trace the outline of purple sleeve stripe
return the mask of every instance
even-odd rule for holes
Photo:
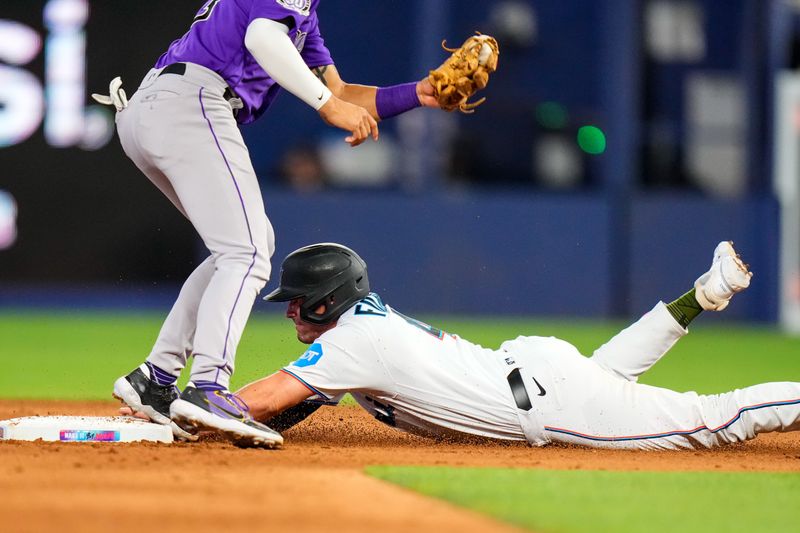
[[[376,92],[376,107],[378,115],[382,119],[390,118],[415,108],[421,106],[416,90],[417,81],[388,87],[379,87]]]

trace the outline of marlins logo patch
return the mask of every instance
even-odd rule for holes
[[[298,360],[292,363],[292,366],[299,367],[305,367],[315,365],[323,355],[323,351],[322,346],[318,343],[313,343],[307,350]]]
[[[302,15],[307,16],[309,15],[310,11],[311,0],[276,0],[278,4],[282,5],[286,8],[299,13]]]

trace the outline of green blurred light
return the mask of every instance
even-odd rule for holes
[[[564,106],[556,102],[548,101],[537,105],[535,111],[535,117],[537,122],[543,127],[556,130],[564,128],[567,122],[567,112]]]
[[[579,146],[584,152],[595,155],[603,153],[606,148],[606,140],[605,135],[602,130],[595,126],[588,125],[590,126],[582,126],[578,131],[577,141]]]

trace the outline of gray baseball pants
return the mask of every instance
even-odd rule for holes
[[[191,354],[194,358],[191,371],[192,382],[213,382],[228,388],[238,344],[257,295],[268,280],[275,239],[272,227],[266,215],[257,179],[230,104],[223,96],[227,84],[215,73],[199,65],[188,64],[184,75],[161,73],[161,69],[151,69],[130,101],[128,107],[116,115],[118,132],[124,152],[192,224],[211,253],[188,278],[161,329],[148,361],[175,376],[179,375]]]

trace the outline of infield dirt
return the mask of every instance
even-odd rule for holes
[[[438,442],[406,435],[380,424],[356,406],[324,408],[303,423],[285,433],[286,445],[282,450],[245,450],[211,439],[199,443],[151,444],[0,442],[0,531],[93,531],[142,532],[171,530],[290,531],[330,530],[379,533],[438,531],[519,531],[479,514],[413,493],[362,474],[365,465],[435,465],[562,469],[642,470],[800,471],[800,433],[763,435],[754,441],[711,451],[651,452],[610,451],[565,447],[531,448],[524,444],[480,440],[469,443]],[[118,404],[111,402],[75,402],[0,400],[0,420],[32,415],[115,415]]]

